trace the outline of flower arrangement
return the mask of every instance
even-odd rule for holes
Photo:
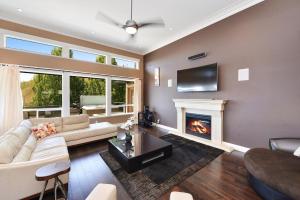
[[[124,124],[122,124],[120,128],[125,130],[125,140],[127,144],[131,144],[132,137],[130,133],[130,128],[131,130],[134,124],[134,119],[135,119],[134,117],[130,117]]]
[[[128,120],[123,124],[122,124],[120,128],[126,130],[128,133],[130,130],[130,128],[131,130],[134,124],[134,117],[132,117],[128,118]]]

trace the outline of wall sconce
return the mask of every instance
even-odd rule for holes
[[[160,69],[159,68],[155,68],[154,73],[154,85],[156,86],[160,86]]]

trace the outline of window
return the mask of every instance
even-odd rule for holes
[[[70,79],[70,114],[72,115],[81,114],[79,113],[87,114],[90,116],[105,116],[106,112],[106,98],[105,94],[106,92],[105,79],[85,77],[71,76]]]
[[[79,60],[93,62],[102,63],[106,63],[106,56],[102,55],[94,54],[95,53],[90,53],[82,51],[74,50],[75,49],[70,49],[69,52],[69,58],[71,58]]]
[[[52,117],[61,116],[62,96],[62,76],[60,75],[37,73],[22,72],[20,76],[21,82],[21,90],[22,88],[24,118],[26,119],[36,117]]]
[[[100,117],[127,114],[133,114],[134,98],[134,81],[129,79],[115,78],[103,76],[85,74],[46,70],[38,69],[22,68],[20,74],[23,102],[24,106],[23,107],[24,119],[44,117],[56,117],[83,114],[87,114],[91,117]],[[107,98],[109,98],[110,102],[106,102]],[[66,106],[70,103],[70,107]],[[107,88],[107,83],[109,84]]]
[[[133,103],[134,87],[134,82],[132,81],[116,80],[112,80],[111,85],[111,103],[112,101],[111,110],[112,114],[117,114],[132,113],[133,111],[133,107],[134,101]]]
[[[6,48],[14,49],[19,50],[31,52],[44,54],[56,56],[61,56],[62,54],[62,47],[46,44],[32,41],[28,40],[11,37],[6,37]]]
[[[137,68],[137,63],[136,61],[128,60],[120,58],[113,57],[111,60],[111,64],[114,65],[126,68],[135,69]]]

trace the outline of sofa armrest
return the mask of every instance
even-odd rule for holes
[[[68,154],[64,154],[58,156],[42,159],[30,161],[14,163],[6,164],[0,164],[0,185],[1,199],[22,199],[41,192],[44,184],[42,181],[35,181],[35,173],[37,169],[48,164],[52,163],[65,161],[69,161],[69,157]],[[60,176],[63,183],[68,183],[68,173]],[[51,180],[48,185],[47,189],[53,188],[53,180]]]
[[[299,146],[300,148],[300,138],[271,138],[269,141],[269,146],[271,150],[278,151],[282,151],[290,153],[293,153]]]

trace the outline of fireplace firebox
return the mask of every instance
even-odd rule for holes
[[[190,113],[186,113],[186,133],[189,134],[207,139],[211,140],[211,116],[207,115],[198,114]]]

